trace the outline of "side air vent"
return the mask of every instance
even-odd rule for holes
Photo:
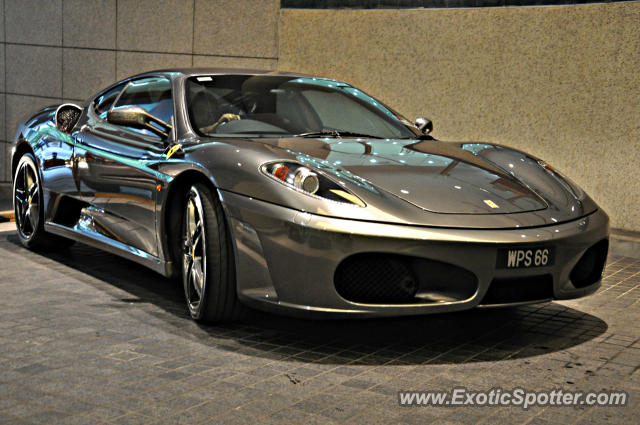
[[[605,239],[600,241],[588,249],[571,271],[570,278],[573,285],[577,288],[582,288],[593,284],[600,280],[605,266],[608,250],[608,240]]]
[[[72,227],[79,221],[82,208],[87,207],[88,204],[67,196],[62,196],[56,200],[55,209],[55,214],[52,222],[68,227]]]

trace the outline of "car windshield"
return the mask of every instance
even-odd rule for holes
[[[259,75],[213,75],[188,78],[186,85],[186,99],[192,128],[200,135],[219,137],[363,137],[392,139],[405,138],[417,138],[422,134],[409,121],[367,94],[347,84],[324,78]]]

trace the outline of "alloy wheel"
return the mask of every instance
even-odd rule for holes
[[[184,287],[188,305],[192,314],[198,314],[205,292],[206,282],[206,257],[205,226],[201,195],[197,189],[192,186],[186,204],[184,217],[185,217],[183,241],[183,262],[182,266]]]
[[[30,239],[36,231],[38,227],[40,202],[39,195],[38,181],[34,170],[29,162],[26,161],[21,163],[14,182],[14,205],[17,228],[21,236],[25,239]]]

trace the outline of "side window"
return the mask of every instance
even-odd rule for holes
[[[94,102],[94,109],[96,113],[101,119],[105,120],[108,111],[111,107],[113,103],[122,89],[123,89],[124,85],[119,85],[100,95]]]
[[[173,106],[171,88],[171,83],[168,79],[161,77],[153,77],[132,81],[128,84],[114,106],[114,108],[130,106],[137,106],[143,108],[152,115],[167,123],[171,123],[173,116]],[[138,129],[127,127],[130,130],[153,137],[158,137],[148,130]]]

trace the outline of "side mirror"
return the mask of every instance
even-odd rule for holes
[[[167,138],[169,133],[172,129],[171,125],[152,115],[141,107],[133,106],[129,107],[121,107],[110,110],[107,115],[107,121],[113,124],[126,126],[141,129],[145,129],[163,138]],[[163,127],[161,129],[157,127],[157,126]]]
[[[82,113],[82,108],[74,104],[61,104],[57,109],[55,113],[55,120],[56,128],[63,133],[70,134],[73,129],[78,121]]]
[[[424,134],[429,134],[433,129],[433,125],[432,121],[424,117],[417,117],[415,123],[416,127],[421,130]]]

